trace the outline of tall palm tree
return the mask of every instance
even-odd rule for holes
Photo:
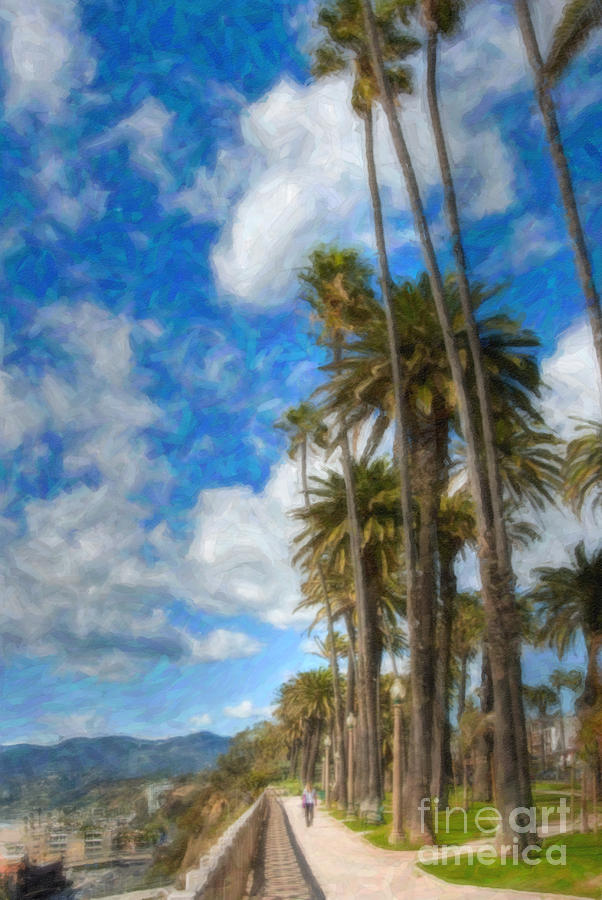
[[[462,431],[467,444],[467,455],[470,480],[475,506],[480,551],[479,558],[484,603],[486,612],[495,692],[496,774],[505,833],[510,836],[509,816],[514,808],[521,805],[529,806],[531,798],[525,721],[521,690],[520,625],[513,589],[513,582],[507,545],[503,540],[503,520],[495,514],[495,507],[501,507],[501,498],[494,495],[494,487],[480,452],[481,444],[478,423],[470,403],[459,348],[455,340],[449,313],[445,303],[444,287],[413,164],[395,107],[395,100],[384,64],[378,27],[371,0],[361,0],[373,68],[379,88],[379,97],[386,115],[394,147],[402,170],[417,233],[420,240],[457,395]]]
[[[576,199],[572,178],[564,148],[551,87],[549,75],[558,74],[563,66],[563,60],[567,60],[580,45],[581,38],[587,30],[579,27],[578,15],[585,12],[586,5],[580,0],[573,0],[566,5],[564,18],[556,35],[557,40],[553,45],[549,70],[543,59],[531,17],[529,0],[515,0],[515,7],[522,38],[534,77],[536,96],[544,124],[574,252],[576,266],[589,317],[598,365],[598,378],[602,381],[602,309],[598,292],[594,280],[590,257]],[[596,4],[590,3],[590,21],[600,21],[600,12],[593,9]]]
[[[438,51],[440,38],[450,38],[457,32],[462,22],[465,0],[417,0],[427,33],[426,52],[426,84],[429,112],[443,187],[445,210],[451,235],[459,296],[473,367],[488,485],[490,494],[492,519],[496,537],[498,561],[506,579],[512,579],[508,539],[504,520],[502,483],[495,432],[494,413],[487,370],[474,311],[454,180],[441,116],[437,80]],[[400,11],[402,16],[407,16],[408,0],[401,0]]]
[[[367,818],[378,822],[382,815],[382,783],[379,753],[380,742],[379,737],[378,706],[379,681],[373,663],[373,646],[375,638],[373,631],[366,570],[362,550],[362,535],[356,504],[354,468],[346,421],[341,421],[335,439],[340,449],[344,483],[358,622],[358,697],[361,701],[360,747],[366,762],[367,777],[362,798],[362,808]],[[370,285],[370,271],[361,261],[354,250],[319,249],[312,253],[309,265],[300,276],[305,289],[303,295],[316,314],[321,324],[320,341],[329,347],[334,362],[339,362],[342,356],[344,335],[369,314],[371,309],[376,305]]]
[[[584,638],[587,656],[587,668],[583,692],[577,704],[580,709],[592,708],[602,694],[599,666],[599,658],[602,648],[602,546],[588,555],[583,542],[579,542],[573,550],[572,566],[544,567],[536,569],[537,583],[529,595],[543,618],[541,629],[541,639],[555,649],[562,658],[580,635]]]
[[[400,539],[400,522],[398,485],[394,470],[381,458],[368,463],[354,463],[354,481],[356,492],[356,508],[362,535],[361,556],[367,579],[369,605],[370,657],[366,660],[369,676],[379,677],[382,653],[385,640],[385,627],[383,621],[387,614],[387,595],[395,592],[393,581],[399,567]],[[298,510],[296,516],[306,525],[296,540],[299,546],[295,560],[310,569],[315,559],[329,559],[332,571],[344,572],[348,565],[352,548],[349,517],[345,504],[345,479],[337,472],[330,470],[325,477],[311,479],[311,505],[309,509]],[[369,760],[366,755],[365,740],[359,751],[358,786],[361,790],[360,797],[364,796],[369,778]],[[364,701],[360,705],[360,734],[363,727]],[[376,761],[380,767],[380,749]],[[378,732],[380,748],[380,722]],[[379,702],[377,694],[376,701],[378,710]]]
[[[446,461],[449,420],[455,409],[448,363],[436,315],[432,308],[429,280],[424,275],[415,282],[405,282],[393,289],[399,349],[409,411],[417,513],[419,541],[419,564],[423,573],[433,574],[433,547],[428,545],[436,517],[435,496],[438,504],[446,481]],[[558,482],[558,465],[554,455],[555,439],[546,432],[536,405],[541,378],[534,351],[538,344],[535,336],[504,315],[495,315],[480,322],[480,337],[489,377],[495,393],[496,439],[500,445],[502,476],[509,500],[515,505],[527,502],[536,505],[551,499]],[[327,367],[333,376],[324,388],[328,410],[345,410],[346,419],[353,424],[375,419],[376,445],[385,425],[394,415],[392,380],[384,316],[377,308],[371,317],[357,326],[355,337],[339,365]],[[443,642],[436,655],[436,684],[433,723],[433,768],[437,779],[442,778],[441,755],[446,753],[446,743],[440,741],[441,711],[445,706],[443,691],[445,648]],[[438,567],[443,605],[454,602],[453,562],[458,551],[440,534]],[[455,281],[446,281],[446,301],[451,312],[458,340],[464,341],[464,328]],[[416,688],[416,708],[420,716],[429,716],[429,700]],[[472,293],[477,307],[491,295],[476,285]],[[437,637],[448,638],[448,627]],[[428,666],[423,653],[421,663]],[[474,509],[469,515],[474,524]]]
[[[429,706],[429,672],[422,664],[420,648],[428,645],[432,637],[428,632],[432,616],[432,597],[427,597],[428,585],[420,585],[415,573],[421,573],[412,521],[412,498],[409,437],[410,419],[401,364],[398,354],[398,339],[380,193],[374,153],[373,104],[378,95],[378,86],[371,64],[369,47],[364,32],[362,9],[359,0],[336,0],[320,9],[318,20],[329,36],[316,50],[315,74],[322,76],[352,66],[354,71],[352,106],[364,125],[366,162],[380,272],[380,286],[384,303],[392,377],[394,401],[394,420],[396,424],[395,454],[399,471],[405,566],[407,609],[411,654],[411,664],[415,677],[415,707],[418,714],[413,717],[412,740],[416,747],[423,747],[429,740],[428,718]],[[387,67],[389,80],[397,92],[410,90],[409,72],[399,61],[417,48],[417,42],[395,29],[393,8],[385,8],[379,22],[383,45],[383,58]],[[422,754],[416,753],[411,756],[415,769],[412,780],[418,798],[424,796],[428,785],[428,767]],[[423,691],[417,691],[419,680],[423,682]]]
[[[433,725],[431,795],[439,798],[441,808],[447,805],[449,785],[448,770],[451,737],[450,706],[452,690],[452,636],[457,603],[457,582],[454,565],[458,555],[467,544],[474,542],[475,534],[474,507],[470,498],[465,491],[459,490],[452,494],[445,493],[440,501],[437,517],[437,539],[439,555],[439,601],[436,620],[436,635],[435,686],[433,706]]]
[[[300,459],[302,493],[306,511],[310,506],[310,495],[308,481],[308,451],[311,444],[325,450],[328,442],[328,430],[315,406],[306,402],[295,408],[290,408],[275,426],[286,432],[289,437],[289,455],[294,458],[298,455]],[[330,653],[330,665],[332,673],[334,701],[335,763],[335,775],[336,793],[338,801],[346,807],[346,758],[344,750],[344,709],[341,693],[338,666],[334,636],[333,616],[325,574],[320,559],[316,563],[316,570],[320,585],[327,623]]]
[[[401,369],[411,448],[410,458],[412,485],[415,504],[411,524],[415,533],[417,573],[414,584],[413,602],[409,602],[406,582],[406,598],[410,646],[410,667],[412,682],[412,723],[410,745],[410,770],[407,784],[410,810],[408,817],[410,830],[417,836],[421,827],[419,808],[421,798],[430,794],[430,762],[422,750],[432,742],[434,679],[434,630],[436,587],[436,515],[445,475],[450,416],[453,412],[447,363],[436,319],[432,314],[428,280],[423,278],[416,283],[408,281],[392,288],[393,312],[396,326],[397,356]],[[355,339],[338,365],[331,367],[332,378],[323,390],[327,394],[326,409],[344,410],[347,420],[354,423],[371,420],[376,413],[376,444],[380,433],[380,425],[395,418],[395,399],[388,331],[383,310],[377,309],[370,319],[358,326]],[[404,566],[410,565],[404,551]]]

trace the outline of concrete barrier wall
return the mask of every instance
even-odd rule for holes
[[[200,859],[198,866],[186,872],[186,890],[170,892],[166,900],[239,900],[244,896],[253,858],[255,853],[268,807],[268,791],[264,791],[254,804],[227,829],[205,856]]]

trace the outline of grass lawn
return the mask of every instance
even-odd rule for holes
[[[462,799],[459,791],[451,795],[449,816],[444,809],[439,812],[436,833],[437,844],[456,846],[479,840],[491,840],[496,828],[486,831],[496,824],[496,818],[480,811],[491,807],[492,803],[471,803],[465,814],[461,807]],[[384,803],[384,823],[380,825],[373,825],[358,817],[349,817],[345,811],[331,809],[331,814],[354,832],[364,832],[367,840],[376,846],[385,849],[403,850],[416,849],[419,845],[411,845],[405,841],[391,845],[388,841],[392,821],[391,808],[391,796],[387,793]],[[534,804],[536,808],[537,827],[541,830],[542,816],[542,806],[557,808],[563,799],[568,805],[569,799],[564,792],[564,785],[552,783],[538,783],[534,789]],[[559,813],[555,811],[547,813],[547,821],[551,824],[559,821]],[[576,813],[579,811],[579,793],[575,797]],[[602,803],[598,808],[602,814]]]
[[[467,858],[448,860],[447,865],[435,864],[419,864],[421,868],[448,882],[497,888],[569,894],[599,899],[602,895],[602,840],[599,834],[568,834],[558,837],[552,837],[545,841],[538,865],[528,865],[522,862],[514,866],[510,857],[504,866],[500,860],[494,860],[490,865],[479,863],[476,858],[472,862]],[[547,861],[544,850],[548,847],[560,844],[566,846],[566,865],[554,865]]]

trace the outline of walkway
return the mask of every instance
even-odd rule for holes
[[[247,897],[256,900],[324,900],[324,895],[312,875],[298,847],[280,801],[275,798],[270,798],[268,815],[257,849],[255,866],[251,876],[252,884]]]
[[[444,883],[414,868],[416,854],[411,852],[381,850],[372,845],[321,810],[317,810],[314,825],[309,829],[305,825],[299,797],[290,797],[283,801],[293,833],[327,900],[409,900],[532,900],[563,900],[559,895],[497,890]],[[286,894],[281,896],[300,898],[306,895]]]

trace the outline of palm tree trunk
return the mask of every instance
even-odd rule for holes
[[[316,765],[319,753],[320,743],[322,731],[322,721],[318,719],[314,721],[312,735],[308,750],[308,759],[305,780],[313,784],[315,777],[315,773]]]
[[[335,746],[335,757],[336,765],[335,777],[337,788],[337,800],[346,807],[346,762],[344,750],[344,715],[336,650],[332,611],[324,569],[319,561],[317,568],[323,595],[327,620],[328,638],[330,646],[330,662],[333,684]],[[307,452],[308,448],[307,435],[301,443],[301,476],[305,507],[309,513],[311,504],[308,480],[307,463]]]
[[[583,767],[581,785],[581,833],[589,833],[588,807],[587,784],[587,765],[584,763]]]
[[[346,704],[345,709],[345,721],[355,708],[356,663],[355,648],[355,629],[353,623],[351,611],[346,611],[344,615],[348,639],[347,676]]]
[[[295,778],[297,773],[297,767],[299,751],[299,740],[295,739],[291,748],[290,755],[290,770],[289,774],[291,779]]]
[[[599,670],[598,659],[602,652],[602,633],[590,635],[586,635],[585,639],[587,658],[587,663],[583,691],[575,705],[577,710],[581,716],[596,705],[597,700],[602,690],[602,681]]]
[[[435,569],[436,551],[436,521],[440,498],[441,476],[443,464],[436,416],[435,420],[416,422],[413,433],[412,473],[416,491],[416,502],[418,513],[417,541],[418,547],[418,566],[416,578],[417,607],[416,611],[418,643],[416,649],[416,659],[411,661],[413,704],[412,709],[413,717],[419,716],[421,727],[419,732],[412,720],[409,790],[409,805],[419,807],[421,798],[431,795],[432,754],[424,750],[433,746],[435,643],[434,623],[435,617],[436,573]],[[426,794],[423,784],[417,782],[416,774],[423,772],[426,777]],[[437,723],[442,745],[443,718],[438,718]],[[417,839],[419,832],[410,830],[410,839]],[[419,690],[418,696],[414,698],[414,690]],[[421,756],[425,761],[417,763]],[[420,794],[415,790],[420,787]]]
[[[303,727],[303,732],[301,754],[301,779],[304,785],[307,783],[308,777],[308,770],[311,747],[311,743],[313,735],[313,724],[310,719],[305,719]]]
[[[528,0],[515,0],[515,6],[520,29],[530,65],[534,73],[536,97],[539,105],[555,169],[569,232],[573,245],[576,266],[588,312],[599,370],[598,374],[602,384],[602,313],[599,296],[594,282],[591,263],[576,200],[571,176],[560,133],[555,106],[544,72],[543,63],[530,12]]]
[[[571,764],[570,787],[570,810],[572,826],[572,830],[576,830],[576,821],[577,819],[575,805],[575,754],[573,750],[571,755],[570,766]]]
[[[519,775],[524,799],[530,806],[531,796],[528,756],[520,670],[520,643],[518,637],[520,630],[513,585],[510,550],[503,510],[503,490],[495,438],[494,421],[487,375],[470,290],[467,262],[463,244],[454,181],[440,113],[437,80],[438,34],[435,22],[428,22],[426,85],[430,116],[443,185],[445,208],[451,235],[456,268],[458,289],[471,355],[477,393],[490,499],[493,530],[495,535],[497,575],[500,591],[507,595],[504,604],[507,634],[514,635],[506,650],[509,655],[510,682]]]
[[[395,453],[399,475],[406,579],[407,615],[410,650],[410,668],[412,687],[412,736],[411,771],[408,787],[408,804],[411,811],[408,823],[412,840],[422,835],[419,809],[421,798],[428,796],[429,782],[429,759],[422,749],[430,744],[432,689],[432,665],[432,634],[424,634],[424,621],[431,620],[434,601],[434,590],[429,598],[418,590],[420,568],[412,520],[412,484],[410,470],[409,436],[410,432],[409,415],[399,351],[399,338],[396,324],[385,238],[381,201],[375,165],[372,110],[368,109],[364,115],[366,159],[379,263],[381,290],[385,308],[394,393],[396,426]],[[430,820],[425,822],[427,832],[431,832]]]
[[[378,685],[370,675],[371,642],[369,604],[362,553],[362,539],[355,497],[355,483],[352,457],[347,432],[343,430],[340,441],[342,469],[345,485],[350,544],[356,596],[356,603],[358,618],[358,637],[359,651],[357,692],[365,712],[366,730],[363,736],[365,743],[362,752],[367,762],[367,777],[364,796],[358,798],[367,818],[371,821],[379,821],[382,807],[382,792],[380,782],[380,762],[379,724],[377,720],[377,697]],[[340,340],[335,343],[334,354],[334,362],[340,361]]]
[[[493,737],[489,729],[485,727],[480,730],[475,740],[475,767],[473,783],[473,794],[476,801],[489,802],[492,798],[493,785],[492,770]],[[491,671],[486,643],[484,643],[482,654],[482,665],[480,699],[481,712],[485,715],[491,713],[493,706],[493,696],[491,680]]]
[[[458,724],[460,723],[465,709],[465,705],[467,684],[467,670],[468,660],[466,655],[463,655],[461,661],[458,695],[458,706],[457,710]]]
[[[439,541],[439,577],[440,609],[437,626],[435,673],[435,689],[433,711],[433,740],[431,794],[440,799],[440,808],[447,807],[449,788],[448,765],[451,755],[449,743],[451,732],[449,718],[449,708],[451,689],[451,640],[453,620],[453,607],[456,594],[456,579],[454,569],[454,552],[443,541]]]
[[[518,806],[529,805],[530,793],[520,761],[520,754],[525,743],[524,734],[519,733],[524,724],[524,714],[520,716],[520,677],[517,684],[517,668],[512,657],[519,659],[520,632],[515,609],[500,570],[492,519],[491,498],[477,446],[478,435],[468,398],[464,374],[450,317],[445,300],[442,276],[438,265],[412,162],[397,114],[390,86],[385,72],[371,0],[361,0],[373,69],[377,79],[381,102],[385,111],[393,143],[403,174],[416,229],[419,236],[457,397],[462,430],[467,446],[467,458],[478,527],[480,568],[484,605],[489,633],[496,704],[495,731],[497,753],[496,776],[505,838],[511,840],[514,836],[510,823],[511,812]]]

